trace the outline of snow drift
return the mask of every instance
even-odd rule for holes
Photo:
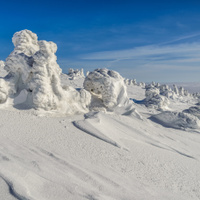
[[[164,126],[179,129],[188,129],[186,128],[196,129],[200,128],[200,122],[198,118],[190,114],[182,112],[178,112],[166,111],[159,114],[151,116],[150,119],[151,119],[156,122],[159,123]]]
[[[200,119],[200,106],[193,106],[187,109],[183,110],[184,113],[188,113],[195,116]]]

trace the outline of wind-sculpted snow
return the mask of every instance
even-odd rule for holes
[[[23,90],[27,91],[27,98],[24,104],[37,109],[52,110],[57,110],[63,112],[67,114],[71,114],[79,112],[84,112],[88,111],[88,105],[90,102],[90,94],[83,89],[78,91],[73,88],[66,85],[62,87],[60,76],[62,70],[56,62],[57,58],[55,54],[57,50],[57,46],[54,42],[40,41],[37,40],[37,35],[28,30],[25,30],[15,33],[12,40],[15,47],[14,51],[10,54],[6,60],[5,64],[5,68],[9,74],[5,78],[0,81],[0,103],[5,103],[8,98],[16,98]]]
[[[94,109],[101,109],[103,108],[109,111],[112,111],[117,107],[127,106],[130,102],[127,94],[126,87],[124,83],[124,79],[120,76],[120,74],[114,71],[106,69],[97,69],[94,71],[89,73],[84,82],[84,88],[92,94],[92,100],[91,107]]]
[[[13,43],[15,47],[14,52],[13,50],[12,54],[19,54],[23,53],[27,56],[31,57],[32,56],[39,50],[38,39],[37,35],[34,33],[28,30],[21,30],[23,31],[16,32],[13,37],[12,40]]]
[[[33,56],[33,60],[34,60],[30,73],[30,81],[28,82],[29,94],[32,98],[29,99],[31,99],[34,106],[34,107],[38,108],[42,108],[46,110],[52,109],[56,110],[58,108],[60,100],[62,99],[62,88],[60,84],[60,81],[59,76],[61,72],[61,70],[57,64],[56,61],[56,56],[53,54],[57,51],[57,47],[56,44],[52,42],[40,41],[39,40],[39,44],[40,50],[36,52]]]
[[[147,87],[146,85],[146,89],[145,96],[146,96],[145,100],[145,104],[148,108],[149,107],[161,110],[167,109],[167,107],[169,104],[169,103],[168,99],[164,96],[161,95],[160,92],[159,88],[157,88],[152,85],[148,85]]]
[[[189,128],[192,129],[196,129],[200,128],[200,122],[198,118],[193,115],[183,112],[176,112],[166,111],[159,114],[155,115],[151,117],[152,120],[161,124],[164,126],[179,129],[185,129]]]
[[[197,106],[193,106],[187,109],[183,110],[184,113],[188,113],[195,116],[200,119],[200,107],[198,104]]]

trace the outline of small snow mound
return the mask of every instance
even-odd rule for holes
[[[114,71],[106,69],[97,69],[92,72],[89,73],[84,82],[84,88],[91,93],[92,97],[92,101],[91,106],[93,108],[98,108],[96,107],[102,108],[103,106],[106,110],[110,111],[113,111],[116,107],[120,107],[128,105],[130,103],[128,97],[124,80],[120,75],[120,74]]]
[[[188,113],[195,116],[200,119],[200,106],[193,106],[187,109],[183,110],[184,113]]]
[[[166,111],[159,114],[155,115],[149,118],[158,123],[159,123],[164,126],[179,129],[185,129],[189,128],[194,129],[200,128],[200,122],[198,118],[190,114],[182,112],[176,112]]]

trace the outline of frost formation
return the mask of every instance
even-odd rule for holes
[[[83,77],[85,77],[84,74],[83,68],[79,69],[81,70],[71,68],[68,70],[68,74],[67,74],[70,78],[72,80]]]
[[[57,58],[55,54],[57,50],[57,45],[52,42],[42,41],[38,41],[36,34],[28,30],[24,30],[15,33],[12,39],[13,43],[15,47],[14,51],[10,54],[6,60],[5,65],[5,70],[9,73],[5,78],[0,80],[0,103],[5,103],[8,97],[14,98],[18,96],[22,90],[25,90],[27,94],[27,98],[24,103],[32,107],[37,109],[52,110],[61,110],[69,114],[72,114],[78,112],[84,112],[88,110],[88,106],[90,98],[90,94],[84,90],[78,91],[71,87],[66,86],[63,88],[60,81],[61,68],[59,66],[56,62]]]
[[[91,93],[92,97],[91,108],[94,109],[99,109],[104,108],[109,111],[113,111],[116,107],[120,107],[125,106],[129,104],[129,99],[127,95],[126,86],[124,82],[124,80],[120,75],[120,74],[114,71],[106,69],[97,69],[92,72],[89,73],[86,77],[84,83],[84,88]]]
[[[169,103],[168,99],[164,96],[159,93],[161,92],[159,87],[160,86],[156,87],[152,84],[145,86],[146,89],[145,94],[146,98],[145,99],[145,105],[148,107],[157,109],[162,110],[168,109],[167,108],[169,104]]]
[[[190,98],[192,95],[186,90],[182,87],[179,87],[179,88],[175,85],[174,84],[172,89],[167,85],[165,84],[161,85],[158,83],[152,82],[152,83],[145,86],[146,91],[145,92],[145,97],[146,95],[145,102],[144,100],[146,106],[152,108],[160,110],[168,110],[168,105],[171,103],[169,102],[174,100],[178,101],[183,101],[186,97]],[[188,100],[186,99],[185,99],[186,101]]]
[[[0,70],[4,70],[3,69],[5,65],[4,61],[0,60]]]

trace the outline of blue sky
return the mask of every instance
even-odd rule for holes
[[[58,50],[56,54],[58,58],[58,63],[65,73],[69,68],[83,68],[87,71],[105,67],[118,71],[123,76],[129,78],[135,78],[139,81],[176,82],[186,82],[200,81],[199,75],[200,73],[200,2],[191,0],[157,1],[141,1],[111,0],[103,1],[93,0],[49,1],[19,1],[5,1],[1,2],[0,11],[0,24],[1,28],[0,35],[0,60],[5,60],[13,49],[12,36],[15,32],[25,29],[29,29],[37,34],[40,40],[54,41],[58,46]]]

